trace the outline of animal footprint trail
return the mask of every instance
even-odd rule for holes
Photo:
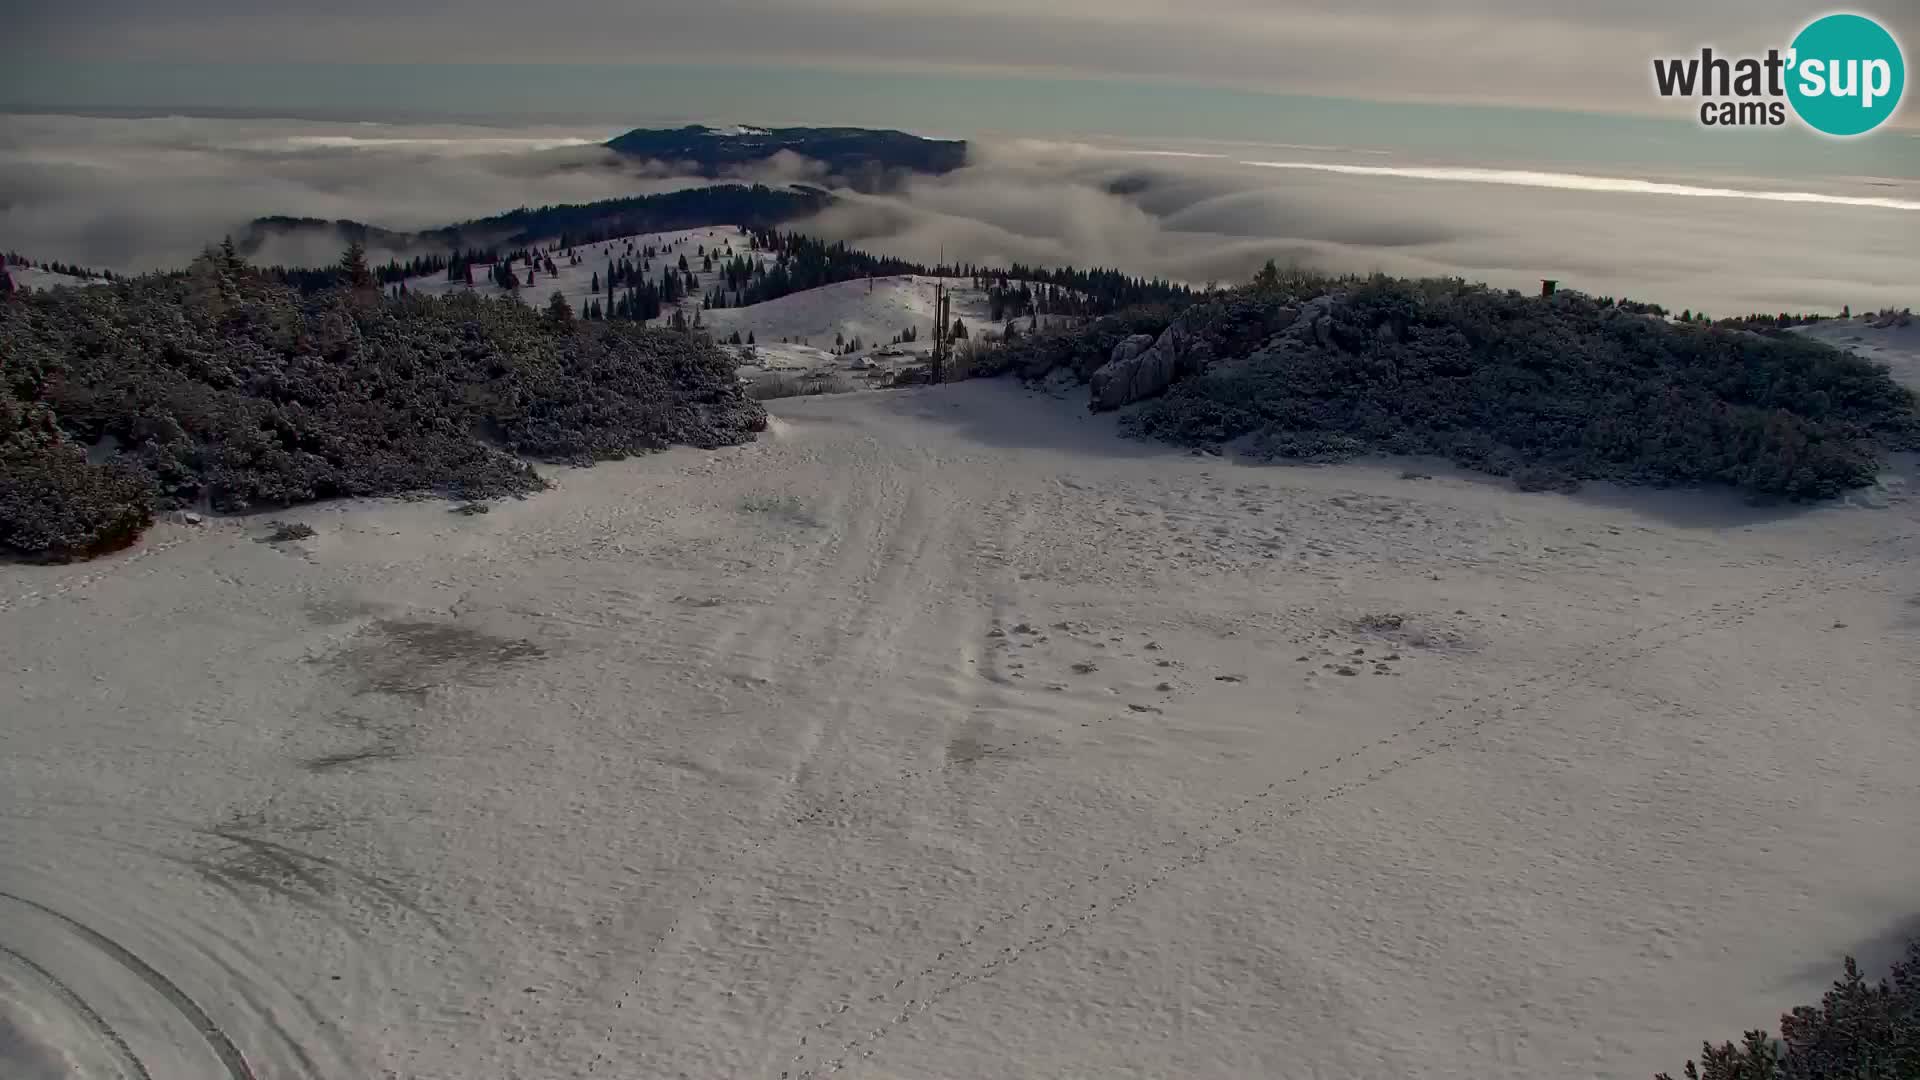
[[[163,553],[199,537],[190,533],[163,542],[142,546],[140,550],[121,557],[106,556],[107,563],[102,569],[45,589],[26,592],[0,601],[0,613],[22,608],[32,608],[67,595],[81,592],[93,585],[109,579],[126,575],[131,567],[140,562]],[[145,568],[142,572],[151,572],[152,568]]]
[[[1181,832],[1176,840],[1135,846],[1113,856],[1091,875],[1048,893],[1036,895],[974,927],[974,933],[921,969],[917,977],[937,979],[933,989],[920,992],[867,1034],[842,1042],[835,1057],[798,1072],[781,1074],[785,1080],[806,1080],[843,1071],[849,1054],[871,1057],[875,1044],[961,987],[993,977],[1023,957],[1049,948],[1180,874],[1206,863],[1213,855],[1266,828],[1364,788],[1453,746],[1483,727],[1538,698],[1524,695],[1529,689],[1564,689],[1603,669],[1629,663],[1704,633],[1734,625],[1787,597],[1831,584],[1808,576],[1743,599],[1729,599],[1644,627],[1626,630],[1580,652],[1572,663],[1466,700],[1296,774],[1275,781],[1211,813],[1199,826]],[[972,967],[943,964],[947,956],[969,952],[988,933],[1040,907],[1057,902],[1076,889],[1101,883],[1120,867],[1159,847],[1183,843],[1194,845],[1178,857],[1159,863],[1144,879],[1125,885],[1111,896],[1043,925],[1041,932],[1003,947],[991,958]],[[1432,728],[1479,706],[1497,702],[1493,707],[1451,730],[1439,730],[1427,741],[1359,777],[1278,805],[1272,803],[1273,796],[1307,779]],[[1896,536],[1867,545],[1865,552],[1841,564],[1841,574],[1866,562],[1869,552],[1904,541]],[[1692,624],[1698,625],[1627,651],[1618,650],[1635,640]],[[844,1008],[814,1026],[822,1033],[846,1012]],[[1238,825],[1230,823],[1254,806],[1266,806]],[[887,1000],[887,990],[871,999],[872,1003]]]

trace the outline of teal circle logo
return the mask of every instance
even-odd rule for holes
[[[1814,129],[1832,136],[1855,136],[1872,130],[1890,118],[1899,105],[1905,82],[1905,61],[1894,36],[1874,20],[1855,14],[1831,14],[1815,20],[1800,31],[1791,44],[1788,96],[1798,117]]]

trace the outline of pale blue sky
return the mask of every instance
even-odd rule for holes
[[[416,77],[374,76],[391,106],[436,98],[437,64],[587,66],[593,79],[557,79],[564,92],[507,72],[499,85],[476,86],[454,73],[474,112],[502,112],[530,99],[563,110],[648,107],[648,101],[607,101],[627,79],[605,79],[607,70],[656,64],[744,64],[844,72],[983,73],[1228,86],[1334,97],[1527,105],[1663,115],[1668,109],[1651,94],[1650,59],[1696,52],[1703,45],[1739,52],[1785,45],[1797,29],[1826,8],[1803,0],[954,0],[227,0],[0,0],[0,102],[110,97],[125,107],[176,94],[181,78],[141,74],[141,64],[189,63],[216,86],[194,86],[198,105],[254,106],[264,98],[319,108],[354,95],[334,82],[354,64],[401,64]],[[1853,8],[1878,18],[1911,44],[1920,40],[1920,5],[1910,0],[1870,0]],[[250,62],[284,70],[278,87],[245,71]],[[695,87],[669,97],[728,96],[725,88]],[[1900,123],[1920,126],[1920,110],[1907,109]]]
[[[925,134],[1115,137],[1148,140],[1237,140],[1382,149],[1423,160],[1499,166],[1552,165],[1677,172],[1920,177],[1920,135],[1888,131],[1852,141],[1831,140],[1796,130],[1722,131],[1704,130],[1686,116],[1613,115],[1563,109],[1371,101],[1163,81],[1124,81],[1107,78],[791,67],[775,65],[435,64],[275,64],[29,60],[8,65],[0,83],[0,106],[31,110],[178,111],[350,119],[462,119],[512,124],[546,121],[614,133],[629,127],[685,122],[830,123],[901,127]]]

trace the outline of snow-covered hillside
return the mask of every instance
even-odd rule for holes
[[[757,367],[770,369],[815,368],[843,362],[865,367],[864,360],[886,367],[887,354],[917,356],[932,348],[937,285],[951,292],[951,315],[973,332],[999,332],[1005,326],[991,322],[988,292],[969,279],[906,275],[842,282],[743,307],[702,310],[702,296],[721,282],[720,264],[742,254],[765,266],[775,262],[775,253],[750,249],[747,237],[734,227],[712,227],[633,235],[574,248],[578,266],[559,249],[546,249],[558,273],[537,269],[531,282],[511,291],[526,304],[546,304],[557,290],[576,312],[595,297],[596,276],[603,287],[609,262],[625,258],[638,265],[649,246],[660,253],[646,269],[647,279],[658,281],[664,269],[684,255],[699,287],[676,305],[690,322],[696,318],[720,342],[730,342],[734,334],[755,344]],[[485,297],[507,292],[491,281],[490,265],[475,265],[472,286],[438,277],[414,279],[406,287],[429,295],[469,289]],[[714,255],[716,270],[702,272],[702,253]],[[910,332],[916,340],[894,346],[895,339]],[[661,326],[673,318],[670,311],[652,323]],[[1022,318],[1022,330],[1032,321]]]
[[[16,265],[8,265],[6,269],[15,286],[22,289],[47,289],[59,286],[80,286],[104,284],[104,280],[97,278],[88,278],[50,271],[42,268]]]
[[[737,330],[743,338],[751,331],[760,344],[790,341],[824,347],[852,342],[856,338],[869,349],[885,345],[906,331],[917,334],[917,345],[930,346],[935,319],[936,288],[943,285],[952,294],[951,313],[971,329],[987,327],[988,301],[986,290],[973,287],[971,279],[906,275],[836,283],[745,307],[704,311],[701,317],[717,338],[728,339]]]
[[[631,235],[572,249],[580,262],[575,266],[556,245],[541,248],[554,262],[558,273],[550,276],[542,267],[534,272],[529,282],[524,265],[514,267],[525,283],[512,292],[530,304],[546,304],[557,289],[576,311],[596,296],[592,283],[598,274],[603,290],[609,263],[624,257],[638,267],[648,246],[661,253],[648,268],[647,277],[657,283],[666,265],[677,266],[679,257],[685,255],[702,291],[710,289],[720,280],[719,272],[701,272],[701,251],[714,254],[717,263],[743,254],[765,265],[774,261],[774,253],[750,251],[748,237],[732,226],[711,227]],[[474,264],[472,286],[437,276],[407,281],[408,290],[437,295],[467,289],[484,296],[496,296],[506,292],[491,281],[491,264]],[[681,303],[691,313],[701,305],[699,292]]]

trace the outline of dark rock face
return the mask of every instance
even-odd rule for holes
[[[823,164],[834,179],[862,191],[883,190],[893,186],[901,172],[939,175],[957,170],[967,162],[966,142],[926,139],[899,131],[855,128],[750,128],[716,129],[700,126],[672,129],[636,129],[607,142],[607,147],[621,154],[695,168],[700,176],[722,177],[785,151]]]

